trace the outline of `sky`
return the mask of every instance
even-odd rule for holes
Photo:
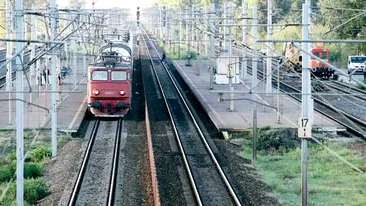
[[[114,7],[127,8],[136,9],[137,6],[144,7],[151,5],[154,0],[94,0],[95,2],[95,8],[98,9],[106,9]],[[60,7],[64,7],[67,5],[68,5],[69,0],[56,0],[56,4],[60,6]],[[89,9],[91,9],[93,0],[86,0],[87,2],[86,8]]]

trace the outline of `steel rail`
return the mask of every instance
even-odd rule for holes
[[[78,176],[73,189],[68,205],[69,206],[74,206],[76,203],[77,198],[82,182],[86,169],[90,156],[91,152],[97,132],[99,127],[100,121],[98,118],[97,120],[95,120],[88,144],[84,157],[81,167],[79,171]]]
[[[346,84],[342,82],[332,80],[331,82],[338,85],[343,86],[341,87],[346,87],[352,90],[358,92],[363,94],[361,95],[366,95],[366,91],[360,89],[355,87],[353,87],[350,85]]]
[[[119,154],[120,148],[120,141],[122,134],[123,124],[123,120],[121,117],[119,120],[118,118],[117,128],[116,132],[114,149],[113,153],[112,166],[110,181],[110,185],[108,194],[107,205],[110,206],[114,205],[115,193],[116,186],[116,182],[118,171]]]
[[[224,183],[232,197],[236,205],[241,205],[240,201],[226,176],[216,158],[207,141],[195,118],[186,101],[177,85],[177,84],[172,76],[164,64],[163,65],[163,66],[170,78],[175,88],[183,102],[196,128],[205,147],[210,156]],[[159,57],[160,59],[160,55],[157,50],[157,49],[150,39],[150,41],[153,46]],[[147,35],[146,31],[142,29],[141,30]]]
[[[162,85],[159,79],[155,70],[154,64],[145,38],[143,33],[142,37],[145,44],[147,53],[150,58],[151,63],[154,70],[153,70],[159,86],[161,92],[165,103],[167,106],[167,110],[172,124],[176,139],[178,143],[179,148],[182,154],[183,162],[186,168],[191,185],[194,192],[194,196],[196,197],[197,204],[201,206],[203,205],[202,202],[200,195],[197,188],[196,183],[193,176],[192,170],[188,162],[188,159],[179,136],[180,136],[177,130],[173,117],[172,113],[168,105],[167,99],[165,93],[162,88]],[[145,31],[145,34],[148,38],[148,36]],[[142,30],[141,27],[140,30]]]
[[[325,83],[326,85],[327,86],[331,88],[342,92],[343,93],[348,94],[352,94],[351,92],[346,90],[346,89],[340,87],[336,87],[339,86],[341,86],[346,87],[343,85],[341,85],[334,82],[330,82],[332,83]],[[348,96],[359,99],[360,100],[366,101],[366,98],[361,95],[366,95],[366,93],[364,92],[356,91],[360,93],[361,94],[346,95]],[[339,96],[342,96],[342,94],[339,94]],[[338,86],[335,85],[333,84],[338,84],[336,85]]]
[[[360,131],[360,129],[354,127],[361,127],[366,129],[366,123],[363,121],[351,115],[344,112],[343,111],[323,102],[317,98],[314,98],[314,102],[318,103],[319,105],[324,107],[332,111],[332,112],[336,112],[340,114],[345,117],[349,118],[348,120],[351,124],[355,124],[357,126],[353,126],[346,123],[334,117],[326,112],[314,107],[314,110],[318,112],[336,122],[345,127],[346,129],[355,134],[366,140],[366,132],[364,131]],[[284,87],[293,91],[300,94],[302,92],[285,83],[281,82],[280,83],[280,91],[285,92],[287,91],[284,88]],[[301,98],[297,97],[295,96],[297,95],[288,95],[297,101],[301,102]],[[276,88],[277,88],[277,80],[274,76],[272,85]],[[262,72],[258,70],[259,75],[263,75],[263,73]],[[249,65],[248,67],[250,69],[252,69]],[[249,69],[248,71],[249,74]]]

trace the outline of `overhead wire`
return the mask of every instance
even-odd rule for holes
[[[339,155],[334,151],[327,147],[314,137],[311,138],[317,143],[322,146],[326,149],[331,152],[332,156],[333,155],[348,165],[352,168],[359,172],[363,172],[362,171],[351,163],[346,160]],[[352,124],[361,131],[363,131],[357,125],[341,113],[339,113],[340,115]],[[186,22],[186,24],[192,26],[192,24],[194,28],[202,32],[202,29],[198,28],[196,25],[189,22]],[[213,35],[217,33],[217,32],[220,33],[222,32],[218,29],[214,30],[216,31],[207,31]],[[250,49],[251,48],[246,45],[242,44],[238,44],[240,45],[244,48],[246,48]],[[321,97],[322,101],[324,101],[329,104],[330,104],[328,100],[327,100],[323,97]],[[254,36],[251,35],[249,31],[246,34],[250,36],[255,40]],[[201,24],[204,24],[202,19],[199,19],[199,22],[201,22]],[[271,52],[275,51],[277,53],[275,49],[273,48],[269,48],[273,51]],[[300,78],[299,74],[295,71],[295,74]],[[302,16],[298,16],[296,19],[300,18]],[[264,44],[265,47],[268,47],[267,44]],[[279,55],[283,58],[284,56],[281,54]],[[264,78],[259,81],[264,81],[265,78]],[[318,76],[317,78],[316,76],[315,78],[319,80]],[[350,20],[349,21],[353,20],[355,17]],[[224,39],[220,38],[218,39],[222,40]],[[360,16],[362,15],[357,15],[357,17]],[[311,87],[314,89],[314,88],[312,85]],[[342,98],[346,98],[344,97],[342,96]],[[362,10],[365,12],[366,12],[366,11]]]

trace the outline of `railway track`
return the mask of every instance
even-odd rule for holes
[[[317,95],[313,95],[314,101],[314,110],[324,115],[343,126],[350,132],[365,139],[366,139],[366,125],[365,121],[360,119],[354,115],[350,114],[345,111],[347,108],[340,109],[333,106],[327,103],[329,101],[325,101],[324,97]],[[297,101],[301,102],[301,92],[299,89],[292,86],[284,82],[280,82],[280,90],[285,93],[300,93],[298,94],[288,94],[292,97]],[[272,80],[272,84],[274,88],[277,88],[277,78],[274,76]],[[258,69],[258,78],[263,79],[263,72]],[[251,72],[252,67],[247,67],[249,68],[248,72],[252,73]]]
[[[187,178],[191,189],[189,196],[193,198],[196,205],[241,205],[244,200],[240,199],[237,195],[215,156],[217,149],[212,146],[209,139],[207,139],[195,116],[195,112],[190,108],[190,104],[182,93],[179,87],[165,65],[161,64],[160,59],[160,55],[157,49],[148,36],[145,31],[141,30],[146,49],[152,65],[153,73],[155,77],[159,92],[156,96],[162,98],[169,114],[169,118],[172,126],[175,139],[186,173]]]
[[[351,97],[359,100],[366,101],[366,92],[357,88],[354,87],[338,81],[333,81],[335,80],[328,82],[324,82],[326,85],[345,94],[349,94],[349,96],[353,96]],[[365,102],[362,103],[365,104]]]
[[[118,121],[102,121],[98,119],[95,120],[92,128],[89,134],[90,139],[80,169],[68,204],[69,206],[78,205],[114,205],[115,195],[117,180],[120,145],[121,138],[124,125],[123,119],[118,119]],[[115,133],[112,132],[114,129]]]

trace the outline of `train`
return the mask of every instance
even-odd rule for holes
[[[300,43],[295,46],[291,43],[285,43],[283,52],[285,57],[284,61],[285,60],[289,60],[284,64],[284,67],[288,70],[293,70],[297,72],[301,72],[302,70],[302,54],[297,47],[300,47]],[[311,58],[311,70],[312,76],[322,77],[323,78],[328,79],[334,74],[334,70],[327,65],[314,58]],[[329,49],[319,45],[315,45],[311,50],[311,54],[315,55],[321,59],[326,62],[329,62],[329,55],[330,57]]]
[[[132,92],[133,53],[133,46],[127,43],[120,41],[110,41],[100,47],[98,56],[95,59],[88,67],[88,81],[87,85],[88,99],[88,107],[90,112],[97,117],[122,117],[128,113],[131,108]]]

